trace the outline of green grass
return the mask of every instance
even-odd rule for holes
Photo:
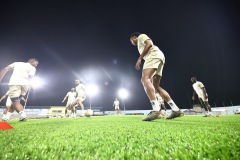
[[[144,116],[118,116],[86,117],[71,119],[70,118],[54,119],[29,120],[25,122],[12,121],[8,122],[15,128],[11,130],[0,131],[0,141],[1,147],[0,160],[19,159],[98,159],[142,159],[146,160],[155,159],[181,159],[185,160],[200,159],[240,159],[240,115],[232,115],[230,116],[225,116],[205,118],[201,116],[186,116],[172,120],[159,119],[152,122],[142,122],[141,119]]]

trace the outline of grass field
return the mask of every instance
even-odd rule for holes
[[[145,122],[141,121],[142,116],[99,116],[85,117],[72,119],[68,118],[38,119],[29,120],[25,122],[12,121],[8,122],[15,128],[10,130],[0,130],[0,141],[1,147],[0,160],[19,159],[95,159],[127,159],[125,160],[140,159],[148,160],[155,159],[181,159],[185,160],[200,159],[240,159],[240,116],[236,115],[205,118],[201,116],[186,116],[172,120],[161,119],[150,122]]]

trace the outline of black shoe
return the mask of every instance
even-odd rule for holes
[[[174,119],[174,118],[183,116],[182,112],[180,110],[178,111],[172,111],[171,115],[166,118],[167,119]]]
[[[146,116],[148,117],[143,118],[142,121],[152,121],[156,119],[158,119],[158,118],[160,114],[160,112],[158,111],[152,111]]]

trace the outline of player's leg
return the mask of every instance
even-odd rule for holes
[[[81,116],[84,116],[85,115],[84,111],[84,107],[83,102],[84,99],[80,98],[78,101],[79,106],[80,104],[81,112],[82,110]]]
[[[208,111],[208,116],[212,116],[212,112],[211,107],[208,102],[209,101],[205,101],[203,102]]]
[[[153,111],[150,112],[146,117],[141,120],[145,121],[151,121],[158,118],[160,113],[160,108],[159,103],[156,98],[155,91],[154,87],[151,81],[152,78],[154,74],[156,69],[154,68],[144,68],[142,72],[142,77],[141,81],[143,85],[145,91],[147,95],[150,100],[152,107]]]
[[[9,95],[11,99],[12,103],[12,109],[16,110],[20,115],[20,119],[18,120],[23,121],[27,120],[27,116],[23,109],[23,107],[21,103],[20,104],[20,100],[19,97],[21,96],[25,96],[27,92],[29,87],[27,86],[23,86],[18,85],[14,86],[9,86]]]
[[[169,105],[171,107],[172,111],[171,115],[168,117],[166,118],[168,119],[172,119],[178,117],[182,116],[181,115],[181,111],[180,110],[175,103],[171,98],[167,91],[165,90],[161,87],[160,86],[160,82],[163,69],[163,65],[162,61],[161,61],[155,75],[153,77],[153,83],[154,87],[156,90],[161,96]]]
[[[205,111],[205,115],[202,117],[208,117],[208,113],[209,113],[208,109],[203,100],[200,96],[199,99],[201,105],[204,109]]]
[[[9,120],[10,117],[12,113],[10,112],[9,111],[10,106],[11,108],[12,102],[9,96],[8,97],[6,103],[6,107],[3,112],[3,115],[2,120],[5,121]]]
[[[71,116],[70,117],[74,118],[75,116],[76,118],[75,113],[76,108],[75,107],[78,102],[78,99],[76,99],[72,102],[71,107]]]

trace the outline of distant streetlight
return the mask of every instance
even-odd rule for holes
[[[118,90],[118,96],[122,99],[124,107],[124,113],[125,111],[125,101],[124,101],[129,95],[128,91],[124,88],[122,88]]]
[[[90,110],[92,106],[92,97],[96,96],[99,92],[99,87],[95,84],[90,84],[88,85],[87,86],[87,95],[89,96],[90,104]]]

